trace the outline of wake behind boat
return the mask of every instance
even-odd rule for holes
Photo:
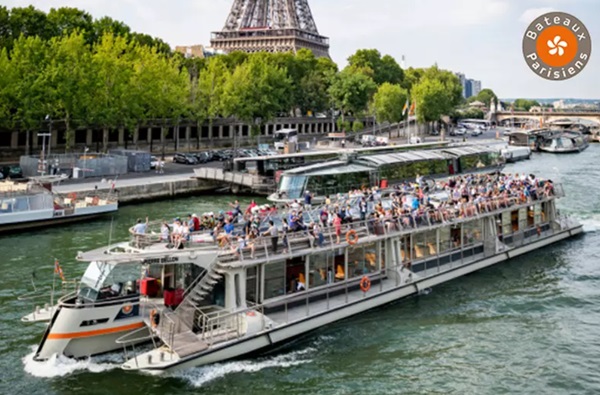
[[[131,240],[78,255],[78,260],[90,262],[78,291],[61,298],[35,355],[35,359],[46,359],[54,353],[80,357],[124,347],[129,360],[122,365],[125,370],[167,371],[212,363],[267,349],[327,324],[419,292],[433,286],[581,233],[582,226],[556,212],[555,201],[564,194],[560,185],[533,177],[502,175],[468,175],[436,183],[436,190],[428,194],[420,188],[405,184],[387,198],[359,196],[328,206],[276,214],[270,211],[261,218],[250,211],[244,222],[231,218],[216,219],[215,228],[187,235],[178,228],[163,234],[164,224],[148,224],[143,233],[132,232]],[[139,354],[134,345],[152,340],[155,347],[150,351]]]

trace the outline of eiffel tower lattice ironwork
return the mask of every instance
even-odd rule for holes
[[[235,0],[222,32],[212,32],[211,43],[213,48],[227,52],[239,51],[250,52],[295,52],[301,48],[307,48],[313,51],[316,56],[329,56],[329,39],[319,34],[307,0]]]

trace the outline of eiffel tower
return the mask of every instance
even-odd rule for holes
[[[307,0],[235,0],[222,31],[212,33],[211,46],[226,53],[234,51],[253,52],[295,52],[302,48],[309,48],[316,56],[329,57],[329,38],[319,35]]]

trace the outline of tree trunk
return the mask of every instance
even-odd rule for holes
[[[133,143],[135,149],[138,149],[139,130],[139,125],[136,124],[134,127],[132,139],[132,143]]]
[[[161,126],[161,144],[162,148],[161,159],[163,161],[165,160],[166,142],[166,138],[165,127],[163,126]]]
[[[103,153],[107,153],[108,149],[109,130],[106,126],[102,130],[103,135],[102,136],[102,149]]]
[[[200,147],[200,142],[201,128],[202,124],[200,120],[198,120],[197,123],[197,144],[196,149],[199,149]]]
[[[31,138],[31,135],[30,130],[26,130],[26,142],[25,151],[25,155],[30,155],[31,146],[30,142]]]

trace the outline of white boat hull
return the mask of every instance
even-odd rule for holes
[[[167,371],[190,368],[218,362],[256,352],[292,339],[323,326],[417,293],[423,290],[452,280],[543,247],[579,234],[583,232],[581,225],[577,225],[563,231],[530,243],[522,247],[507,249],[488,258],[480,259],[472,263],[450,269],[431,276],[419,279],[415,276],[415,281],[401,285],[397,287],[371,296],[367,293],[364,298],[296,321],[236,340],[220,344],[199,354],[181,359],[171,354],[164,356],[164,351],[154,350],[123,363],[122,368],[126,370]]]

